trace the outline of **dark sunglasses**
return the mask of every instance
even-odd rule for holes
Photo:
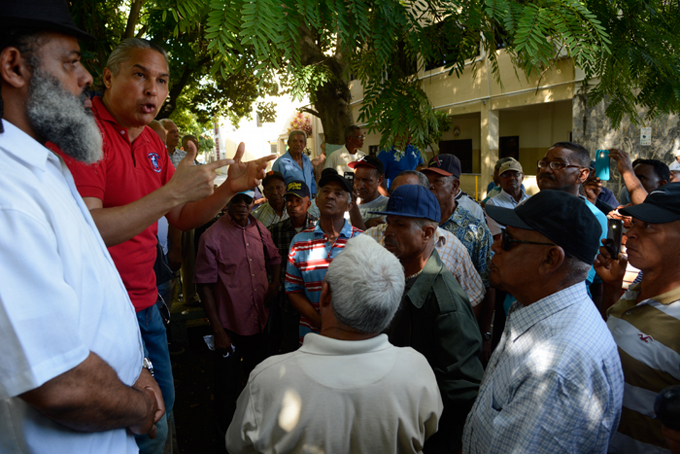
[[[522,240],[518,240],[511,237],[506,228],[501,231],[501,247],[504,251],[508,251],[512,249],[512,243],[519,243],[541,245],[545,245],[558,246],[553,243],[535,242]]]

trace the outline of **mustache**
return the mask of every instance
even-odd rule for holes
[[[385,238],[384,241],[386,244],[388,243],[394,246],[398,246],[398,243],[394,240],[390,238]]]

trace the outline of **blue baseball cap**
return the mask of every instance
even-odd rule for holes
[[[249,190],[245,191],[242,191],[237,194],[244,195],[251,198],[252,199],[254,198],[255,194],[254,190]]]
[[[420,185],[401,185],[391,195],[384,211],[371,211],[372,214],[389,215],[401,216],[415,218],[424,218],[439,223],[441,218],[441,212],[439,204],[437,200],[430,190]]]

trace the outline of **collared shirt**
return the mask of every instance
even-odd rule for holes
[[[92,109],[103,136],[103,159],[95,164],[87,166],[61,153],[72,174],[81,197],[93,197],[102,200],[104,208],[123,206],[136,201],[165,185],[171,178],[175,170],[169,163],[167,149],[158,136],[151,128],[145,127],[137,138],[130,144],[127,129],[120,126],[107,110],[99,97],[94,97],[92,103]],[[156,304],[158,292],[153,267],[156,257],[157,223],[155,222],[131,239],[115,246],[110,247],[109,251],[128,291],[131,301],[138,312]]]
[[[493,242],[492,236],[485,222],[481,222],[458,204],[450,218],[441,225],[440,228],[447,230],[454,234],[466,248],[469,254],[475,268],[478,272],[482,280],[484,287],[489,287],[488,278],[491,255],[491,246]]]
[[[0,233],[0,277],[0,346],[0,453],[136,453],[138,449],[132,435],[124,429],[88,433],[71,430],[36,411],[19,396],[78,366],[93,352],[111,366],[121,381],[129,387],[135,383],[142,369],[143,348],[135,312],[111,257],[88,210],[77,191],[69,170],[59,157],[4,119],[4,132],[0,134]]]
[[[661,431],[661,424],[654,411],[654,404],[657,394],[667,387],[680,384],[680,287],[637,303],[641,284],[633,284],[617,303],[608,310],[607,324],[618,346],[624,374],[625,384],[621,422],[609,448],[610,453],[670,453]]]
[[[519,203],[521,203],[530,198],[522,188],[521,190],[520,202],[517,202],[513,196],[503,190],[497,195],[489,199],[486,204],[512,209],[515,209]],[[492,235],[493,236],[500,234],[503,227],[486,214],[486,220]]]
[[[345,145],[343,147],[331,153],[327,158],[324,165],[324,168],[332,168],[336,169],[339,175],[343,176],[345,172],[354,172],[354,169],[349,168],[347,164],[354,161],[358,161],[366,155],[362,150],[356,149],[355,154],[351,155]]]
[[[261,222],[264,226],[268,228],[273,225],[289,218],[289,215],[284,205],[283,212],[281,216],[279,216],[270,204],[266,202],[255,210],[252,214],[255,218]]]
[[[474,267],[470,258],[469,253],[457,237],[451,233],[438,227],[435,233],[437,240],[435,247],[439,254],[441,260],[458,281],[469,299],[472,307],[478,305],[484,297],[486,292],[479,274]],[[380,224],[365,231],[365,233],[382,245],[384,246],[384,236],[387,224]]]
[[[245,228],[235,223],[227,212],[201,236],[195,266],[194,284],[214,284],[214,296],[219,318],[223,327],[242,336],[254,335],[264,331],[268,317],[268,311],[264,306],[264,301],[269,285],[266,266],[281,264],[281,257],[271,238],[271,234],[253,217],[249,215],[249,223]]]
[[[241,394],[233,420],[226,435],[227,449],[232,453],[284,453],[288,452],[331,453],[335,452],[389,454],[421,452],[426,439],[436,431],[442,404],[434,374],[422,355],[409,348],[397,348],[390,344],[384,334],[369,339],[353,341],[340,340],[314,334],[305,337],[303,345],[293,353],[271,357],[259,364],[250,375],[247,386]]]
[[[502,337],[488,364],[477,399],[466,421],[463,443],[463,454],[504,454],[509,453],[555,454],[562,453],[605,453],[620,418],[623,392],[623,376],[614,341],[581,282],[526,306],[516,301],[511,308]]]
[[[186,151],[181,150],[176,147],[175,148],[173,154],[169,154],[170,160],[176,169],[178,165],[181,161],[187,155]]]
[[[313,196],[317,191],[316,182],[314,176],[314,169],[310,159],[305,153],[302,153],[302,158],[303,164],[302,169],[291,155],[289,151],[288,151],[276,160],[272,166],[272,170],[280,172],[284,177],[287,183],[293,180],[304,180]]]
[[[426,443],[435,452],[457,452],[460,445],[466,415],[474,403],[483,374],[483,368],[479,359],[482,340],[474,314],[460,285],[442,263],[435,249],[419,275],[414,279],[409,280],[400,307],[387,333],[392,343],[397,346],[409,346],[424,355],[435,373],[442,397],[444,408],[439,427],[446,427]]]
[[[273,225],[269,229],[274,243],[279,250],[279,253],[283,260],[287,260],[293,238],[299,233],[293,226],[292,220],[290,218]],[[305,222],[301,230],[313,229],[318,224],[318,217],[314,216],[308,212],[305,219]],[[281,290],[285,290],[285,276],[287,268],[287,261],[281,266],[281,277],[280,281],[281,285]]]
[[[476,200],[460,189],[458,193],[455,197],[456,202],[465,209],[477,219],[483,222],[486,222],[486,217],[482,207]]]
[[[315,310],[319,310],[319,300],[323,281],[329,265],[336,256],[342,252],[348,240],[362,233],[362,231],[352,226],[346,219],[344,225],[334,243],[331,244],[318,223],[315,228],[303,230],[293,238],[288,257],[285,287],[287,293],[303,293],[308,298]],[[300,323],[300,342],[307,332],[319,332],[318,328],[314,327],[306,317],[301,316]]]
[[[388,190],[392,182],[400,172],[407,170],[415,170],[418,165],[424,164],[424,160],[421,151],[412,145],[408,145],[403,152],[397,149],[393,146],[388,150],[382,150],[376,157],[383,163],[385,170],[385,177]]]

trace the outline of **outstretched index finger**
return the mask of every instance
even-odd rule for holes
[[[216,170],[216,169],[221,167],[228,166],[234,163],[234,159],[221,159],[205,165],[205,167],[211,170]]]

